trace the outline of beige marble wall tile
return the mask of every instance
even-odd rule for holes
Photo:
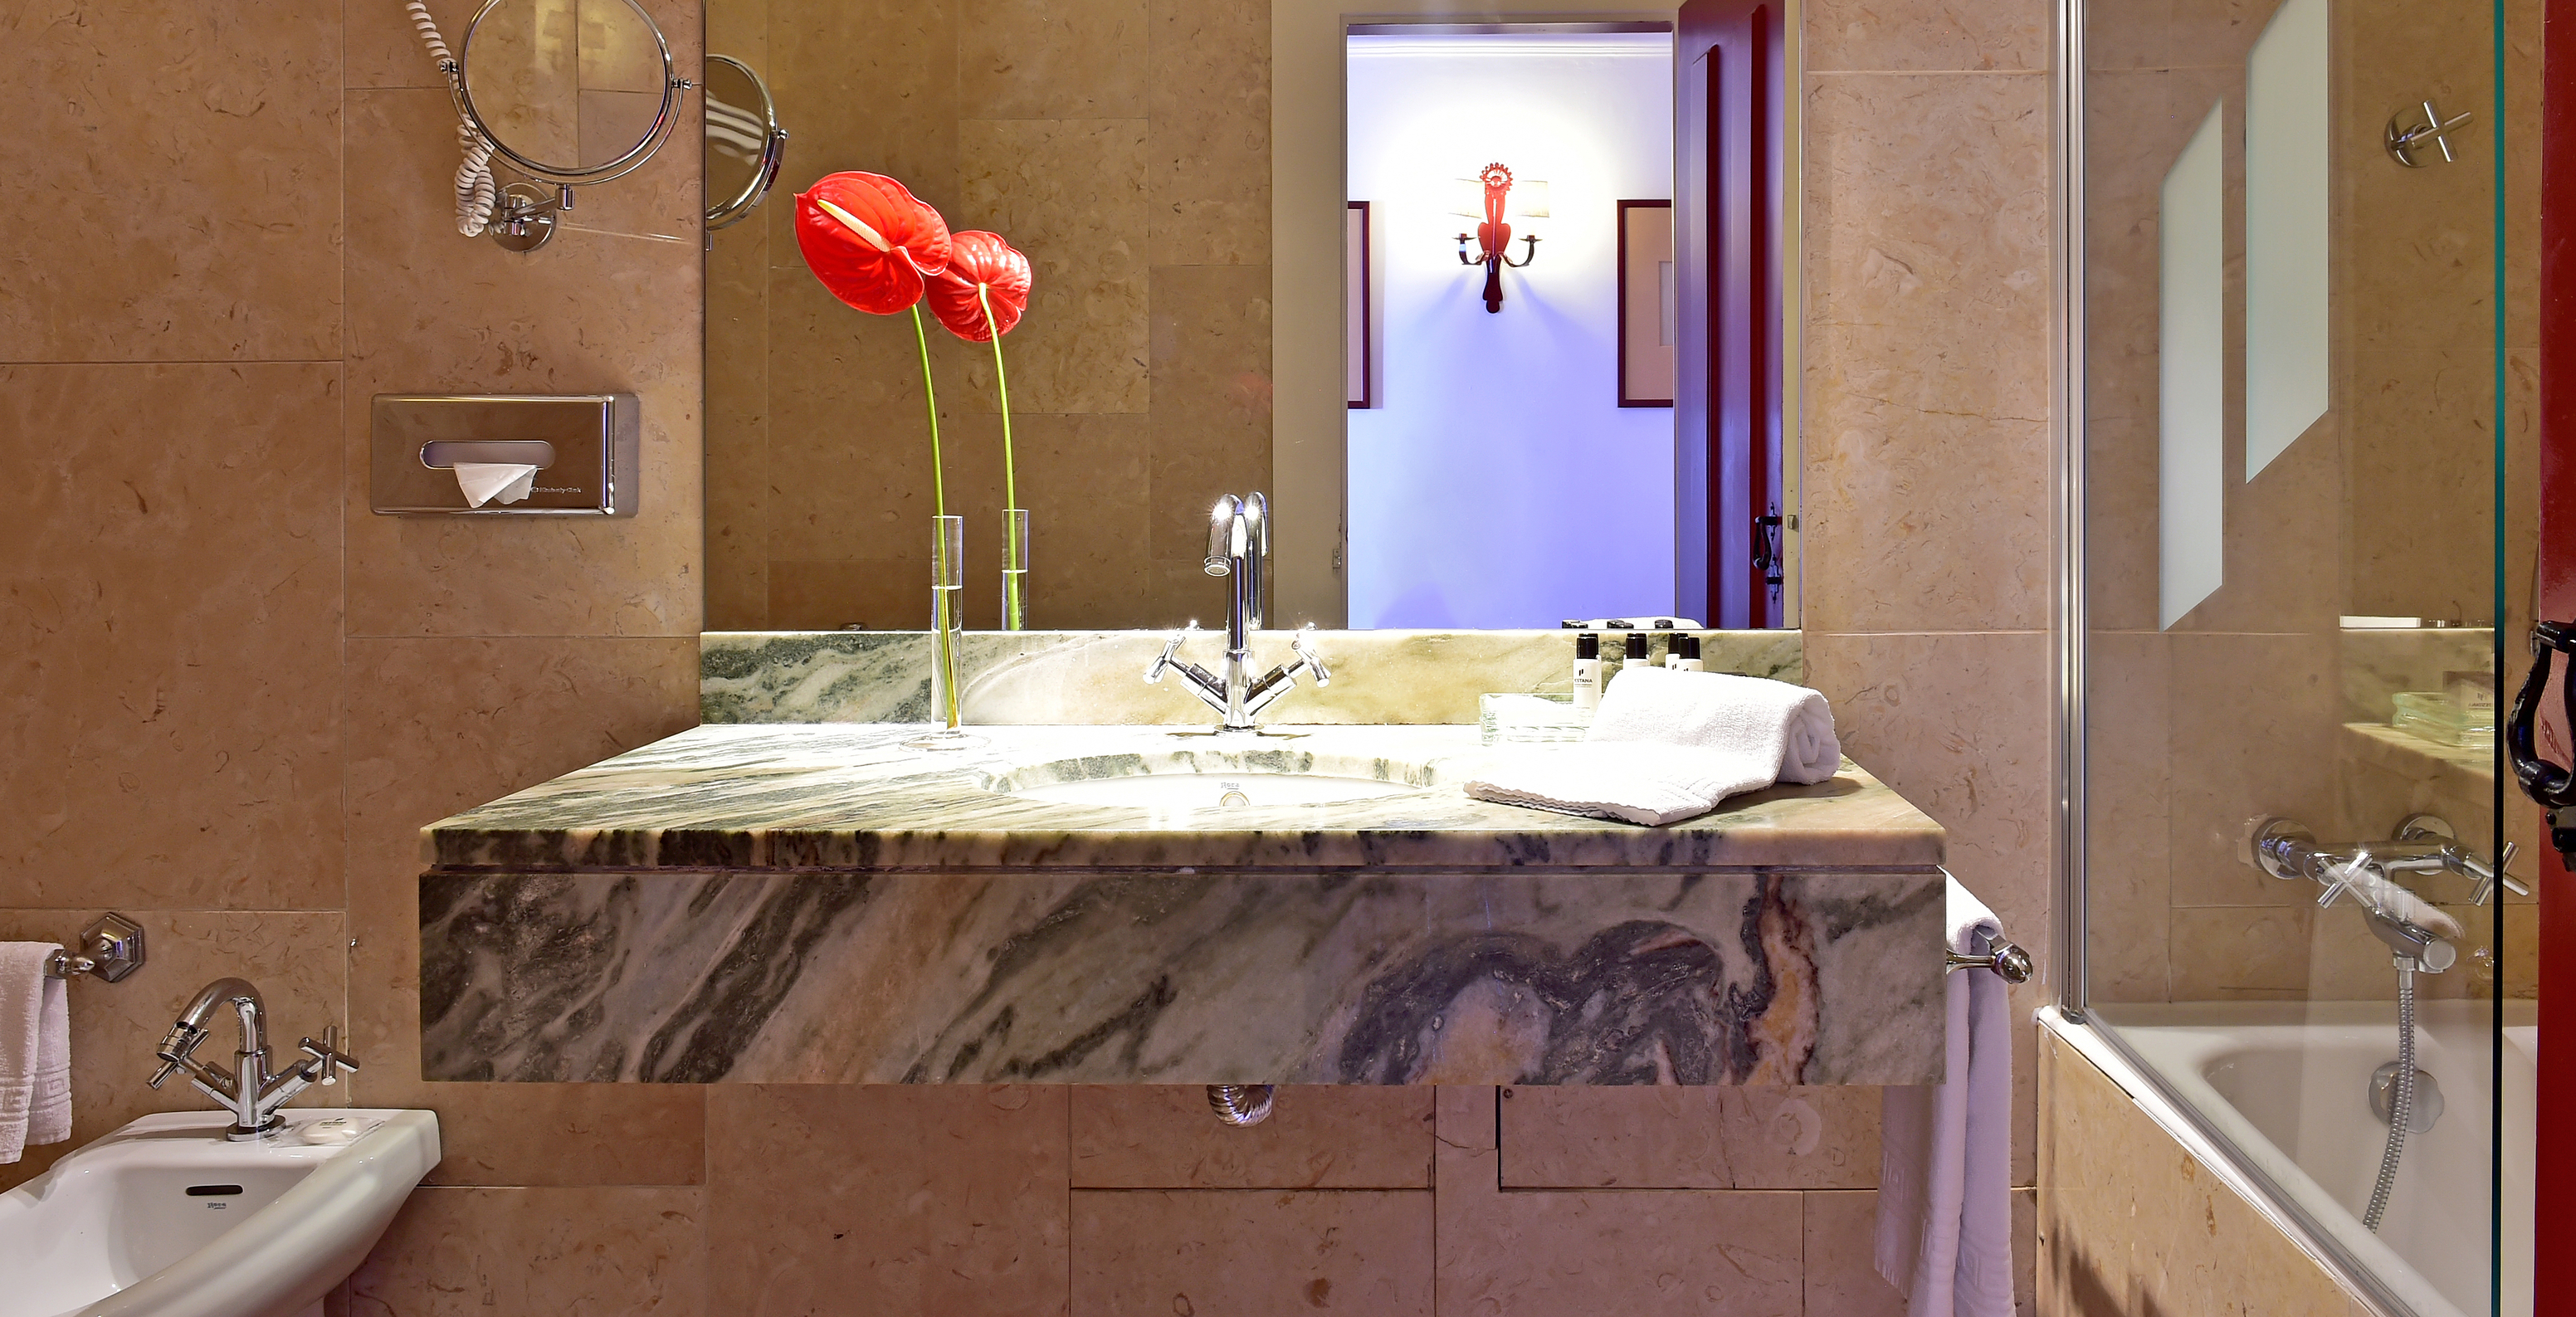
[[[432,1183],[490,1185],[693,1184],[703,1175],[704,1099],[689,1086],[424,1084],[419,1078],[418,829],[429,822],[695,724],[696,647],[693,639],[522,639],[354,639],[348,645],[347,785],[351,1040],[367,1067],[350,1085],[368,1105],[423,1106],[440,1113],[445,1155]]]
[[[1501,1184],[1513,1189],[1844,1189],[1876,1186],[1880,1167],[1880,1093],[1869,1087],[1712,1088],[1700,1087],[1602,1088],[1515,1086],[1500,1092]]]
[[[2175,905],[2307,904],[2315,892],[2270,878],[2246,861],[2252,822],[2278,815],[2300,821],[2325,839],[2347,835],[2335,783],[2341,706],[2335,632],[2309,635],[2170,634],[2171,770],[2170,848]]]
[[[2358,614],[2485,621],[2494,611],[2496,451],[2496,407],[2493,351],[2474,339],[2448,346],[2408,352],[2354,351],[2346,405],[2350,416],[2346,610]]]
[[[1807,97],[1805,527],[1807,626],[1835,630],[2035,628],[2045,625],[2051,541],[2046,507],[2048,386],[2047,85],[2045,78],[1857,75],[1812,77]]]
[[[521,256],[455,237],[442,210],[421,202],[444,191],[453,148],[452,113],[436,92],[407,90],[352,94],[348,119],[351,308],[345,407],[349,628],[354,635],[563,634],[694,635],[701,620],[701,427],[700,258],[694,245],[561,230],[545,248]],[[368,511],[370,398],[377,392],[635,392],[641,400],[643,437],[639,515],[620,519],[379,517]]]
[[[706,1192],[687,1188],[431,1188],[415,1190],[374,1252],[351,1279],[347,1311],[354,1317],[452,1317],[557,1313],[692,1314],[708,1310],[712,1300],[705,1236]]]
[[[2086,711],[2087,993],[2094,1001],[2164,1001],[2170,993],[2167,947],[2172,898],[2169,818],[2172,798],[2168,757],[2172,711],[2167,669],[2169,640],[2161,634],[2132,632],[2092,634],[2086,675],[2091,692]]]
[[[1803,9],[1802,53],[1807,71],[1984,71],[2045,72],[2049,67],[2054,11],[2041,0],[1826,0]]]
[[[2349,1311],[2344,1293],[2237,1194],[2182,1150],[2101,1073],[2052,1034],[2040,1045],[2045,1112],[2036,1232],[2041,1243],[2039,1311],[2070,1317],[2154,1312],[2342,1316]]]
[[[1282,1192],[1206,1191],[1077,1191],[1073,1194],[1072,1313],[1077,1317],[1169,1312],[1289,1317],[1328,1309],[1391,1317],[1427,1317],[1433,1310],[1433,1204],[1430,1192],[1401,1190]]]
[[[958,66],[961,114],[973,120],[1142,118],[1147,102],[1147,6],[1144,0],[960,0]]]
[[[1148,261],[1154,265],[1269,264],[1271,247],[1271,149],[1270,6],[1253,0],[1150,0],[1148,56]]]
[[[69,9],[14,10],[0,25],[14,68],[0,102],[13,129],[0,144],[0,168],[19,181],[0,205],[0,345],[0,361],[313,360],[337,357],[340,329],[339,241],[340,8],[327,0],[292,0],[236,12],[175,12],[158,5],[116,0]]]
[[[710,1093],[708,1163],[710,1290],[771,1314],[831,1310],[862,1294],[879,1310],[930,1313],[1063,1313],[1067,1307],[1069,1218],[1067,1091],[1060,1087],[728,1085]],[[779,1192],[782,1167],[797,1167],[795,1193]]]
[[[1071,1088],[1072,1184],[1079,1189],[1427,1189],[1431,1187],[1432,1091],[1427,1089],[1297,1085],[1279,1087],[1272,1115],[1259,1125],[1235,1129],[1216,1122],[1201,1086],[1087,1085]]]
[[[1151,519],[1151,433],[1147,417],[1126,415],[1022,416],[1015,420],[1020,500],[1031,516],[1028,624],[1034,628],[1110,628],[1140,625],[1139,604],[1149,591],[1149,550],[1146,531]],[[968,552],[978,591],[1000,579],[999,524]]]
[[[889,175],[906,183],[920,198],[945,211],[955,204],[959,102],[960,9],[956,0],[855,0],[851,3],[774,0],[769,9],[770,60],[766,74],[782,120],[793,136],[780,184],[783,191],[800,192],[825,173],[857,169]],[[781,206],[770,217],[773,266],[800,265],[792,237],[792,208]]]
[[[2311,910],[2303,904],[2265,907],[2189,907],[2172,910],[2170,937],[2171,999],[2179,1001],[2263,999],[2303,999],[2308,996]]]
[[[771,619],[802,628],[830,629],[898,626],[927,627],[928,610],[926,552],[907,558],[811,561],[774,558],[768,565],[768,607]]]
[[[0,644],[12,667],[0,734],[0,901],[15,905],[296,908],[338,906],[338,700],[327,675],[338,661],[340,621],[339,455],[331,438],[340,412],[340,369],[330,364],[0,366],[0,448],[15,471],[0,500]]]
[[[1133,413],[1148,411],[1145,121],[1141,117],[1037,120],[971,119],[959,124],[959,198],[945,209],[953,228],[996,231],[1028,257],[1034,271],[1026,318],[1003,339],[1015,407],[1034,412]],[[969,352],[958,408],[963,411],[999,410],[989,348]]]
[[[937,505],[930,429],[922,385],[921,348],[909,316],[874,317],[840,304],[800,264],[772,267],[770,332],[767,520],[769,560],[822,561],[917,554],[925,565],[914,577],[926,580],[927,535]],[[976,444],[946,442],[963,422],[964,348],[931,324],[932,383],[941,404],[941,461],[962,478],[960,463],[980,456]],[[957,487],[961,513],[969,492]]]
[[[1949,830],[1947,867],[1995,910],[2012,938],[2038,952],[2046,947],[2050,837],[2050,639],[2040,632],[1839,636],[1810,629],[1806,641],[1807,681],[1830,699],[1843,749]]]
[[[1194,572],[1205,555],[1207,509],[1218,495],[1267,488],[1271,461],[1271,277],[1268,265],[1244,266],[1158,267],[1153,273],[1153,392],[1150,545],[1156,560],[1188,564]],[[1204,595],[1204,584],[1189,595]]]
[[[769,0],[713,0],[702,4],[706,46],[710,53],[727,55],[743,61],[766,79],[769,65]]]
[[[1500,1187],[1495,1138],[1497,1091],[1490,1088],[1438,1088],[1437,1215],[1437,1311],[1446,1316],[1511,1311],[1797,1315],[1803,1310],[1803,1252],[1800,1194],[1763,1192],[1629,1191],[1504,1192]]]
[[[763,624],[767,617],[770,480],[769,226],[757,211],[752,218],[713,233],[706,257],[706,393],[704,527],[705,584],[704,625],[712,630]],[[791,206],[792,200],[782,188],[761,206]]]
[[[120,911],[145,927],[147,963],[117,984],[81,978],[70,983],[73,1129],[69,1142],[28,1147],[21,1162],[0,1166],[0,1192],[35,1177],[62,1155],[148,1113],[211,1108],[211,1102],[180,1081],[154,1091],[145,1083],[157,1065],[153,1053],[177,1014],[203,985],[225,976],[244,976],[260,988],[270,1027],[291,1052],[294,1040],[344,1022],[348,963],[343,918],[338,912],[196,911],[128,907]],[[95,903],[73,907],[0,909],[0,939],[72,943],[100,911]],[[346,1083],[297,1098],[298,1106],[346,1105],[355,1086]],[[214,1060],[236,1047],[230,1022],[221,1022],[204,1055]]]

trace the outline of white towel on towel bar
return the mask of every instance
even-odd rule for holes
[[[1889,1087],[1883,1090],[1882,1164],[1874,1258],[1879,1273],[1908,1296],[1908,1317],[2013,1317],[2010,1190],[2011,1028],[2007,983],[1990,970],[1969,968],[1946,975],[1946,1082],[1937,1086]],[[1946,882],[1949,947],[1963,954],[1985,954],[2000,937],[2000,925],[1993,913],[1953,877]]]
[[[19,1161],[26,1145],[60,1142],[71,1137],[68,1000],[65,982],[47,975],[46,967],[61,948],[45,942],[0,942],[0,1165]]]
[[[1583,744],[1525,748],[1499,753],[1463,787],[1467,795],[1495,802],[1651,825],[1667,824],[1707,813],[1728,796],[1769,787],[1779,781],[1811,783],[1829,780],[1842,762],[1829,705],[1820,692],[1783,682],[1728,674],[1678,671],[1640,666],[1621,669],[1605,692]]]

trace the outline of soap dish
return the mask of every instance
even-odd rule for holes
[[[1591,711],[1575,709],[1569,697],[1526,694],[1484,694],[1479,699],[1481,737],[1483,745],[1573,742],[1584,740],[1591,725]]]

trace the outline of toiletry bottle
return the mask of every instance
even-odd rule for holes
[[[1651,665],[1648,636],[1644,630],[1631,630],[1626,634],[1623,661],[1623,668],[1627,666],[1647,667]]]
[[[1602,687],[1599,634],[1584,631],[1576,636],[1573,670],[1573,693],[1575,710],[1586,713],[1596,710]]]
[[[1666,660],[1669,669],[1680,671],[1703,671],[1700,637],[1687,634],[1676,634],[1670,642]]]

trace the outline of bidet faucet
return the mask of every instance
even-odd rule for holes
[[[326,1028],[322,1042],[305,1037],[299,1045],[307,1057],[272,1075],[265,1038],[266,1011],[259,990],[243,978],[225,977],[208,984],[183,1010],[155,1053],[163,1063],[148,1082],[158,1090],[174,1073],[187,1073],[191,1083],[235,1118],[225,1137],[236,1142],[255,1139],[283,1125],[277,1109],[312,1084],[335,1085],[339,1071],[355,1071],[360,1063],[339,1051],[339,1027]],[[211,1035],[210,1019],[224,1007],[231,1007],[238,1021],[241,1040],[232,1074],[194,1058],[194,1051]]]
[[[1294,687],[1297,672],[1311,672],[1319,687],[1329,685],[1331,673],[1313,645],[1311,625],[1291,639],[1295,659],[1254,678],[1249,633],[1263,625],[1262,593],[1269,547],[1266,498],[1256,491],[1244,496],[1222,495],[1213,506],[1204,569],[1210,576],[1230,578],[1230,597],[1222,675],[1176,658],[1179,648],[1195,629],[1195,624],[1174,634],[1143,676],[1147,684],[1159,683],[1166,670],[1179,672],[1190,692],[1220,715],[1220,732],[1254,731],[1253,717]]]

